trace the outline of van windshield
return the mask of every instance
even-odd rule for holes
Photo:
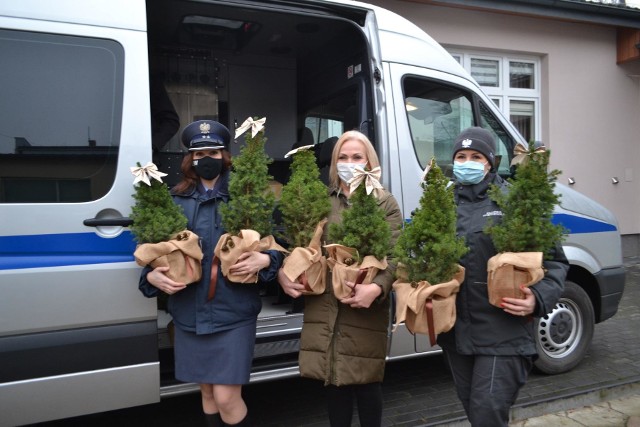
[[[474,98],[471,93],[461,88],[435,80],[412,76],[404,79],[403,84],[405,107],[415,153],[417,160],[423,169],[431,159],[434,156],[439,166],[447,176],[452,176],[452,152],[455,139],[461,131],[471,126],[482,126],[493,133],[497,142],[498,173],[504,176],[509,176],[511,172],[509,164],[514,142],[489,108],[478,99],[479,108],[474,110]]]

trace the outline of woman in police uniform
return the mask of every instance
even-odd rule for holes
[[[175,376],[179,381],[200,383],[203,409],[208,426],[249,426],[246,406],[241,395],[241,386],[249,382],[255,340],[257,317],[262,307],[257,286],[241,285],[227,282],[219,269],[212,267],[213,251],[221,235],[225,233],[222,226],[219,206],[229,200],[228,179],[231,162],[228,147],[230,136],[229,130],[220,123],[209,120],[201,120],[187,125],[182,134],[182,142],[189,150],[182,163],[183,180],[171,190],[175,202],[182,207],[188,220],[188,228],[200,237],[204,256],[202,263],[202,277],[199,282],[192,284],[174,282],[165,275],[168,267],[145,268],[141,276],[139,287],[145,296],[153,297],[162,291],[170,295],[168,308],[175,324]],[[230,271],[236,274],[258,274],[259,281],[269,281],[275,278],[284,256],[278,251],[253,252],[244,253]]]
[[[463,131],[456,140],[453,152],[455,183],[454,192],[457,209],[457,236],[464,236],[470,250],[459,262],[467,271],[456,300],[457,318],[453,329],[438,336],[438,343],[442,348],[452,373],[456,390],[472,426],[499,427],[508,425],[510,408],[516,400],[519,391],[526,381],[536,355],[532,317],[540,317],[551,311],[561,295],[568,264],[560,245],[549,249],[544,264],[545,275],[542,280],[528,288],[523,288],[525,299],[503,298],[502,309],[490,305],[487,290],[487,261],[497,253],[490,236],[483,231],[489,222],[498,221],[503,212],[486,193],[493,184],[508,191],[508,185],[495,171],[495,139],[487,129],[472,127]]]

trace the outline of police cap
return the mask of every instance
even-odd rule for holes
[[[187,125],[182,132],[181,140],[189,151],[194,151],[214,149],[226,149],[230,140],[230,133],[228,128],[216,121],[210,120],[198,120]]]

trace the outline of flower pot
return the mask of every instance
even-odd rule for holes
[[[544,276],[544,271],[542,267],[543,256],[543,252],[503,252],[494,256],[489,259],[487,268],[488,272],[487,285],[489,303],[495,306],[501,308],[502,299],[506,297],[523,299],[525,296],[521,289],[521,286],[530,286],[541,280]]]
[[[308,247],[298,247],[294,248],[284,261],[282,269],[287,278],[292,281],[303,284],[306,289],[301,293],[304,295],[318,295],[324,293],[326,286],[326,273],[327,261],[321,252],[320,242],[324,226],[328,220],[324,219],[317,224],[316,229]]]
[[[138,265],[143,266],[149,265],[153,268],[162,267],[169,267],[169,270],[165,273],[171,280],[181,283],[190,284],[200,280],[202,273],[202,268],[201,263],[203,255],[199,242],[199,237],[188,229],[176,234],[175,238],[169,240],[165,242],[155,243],[145,243],[138,246],[134,252],[134,256]]]
[[[337,244],[324,245],[328,254],[327,263],[332,272],[333,291],[337,299],[342,299],[351,296],[354,289],[349,287],[344,283],[348,281],[357,284],[370,284],[373,280],[379,271],[385,270],[388,266],[386,258],[380,260],[372,256],[365,256],[359,264],[355,262],[357,253],[356,249]]]
[[[454,326],[456,318],[456,297],[465,274],[465,269],[459,265],[458,271],[450,281],[433,285],[426,281],[410,283],[401,278],[392,284],[396,294],[396,322],[393,330],[403,321],[409,331],[413,334],[421,334],[428,335],[432,346],[436,344],[436,336],[440,333],[449,331]]]
[[[241,255],[245,252],[275,250],[283,252],[287,252],[285,249],[276,243],[274,237],[271,235],[261,238],[259,233],[253,230],[241,230],[238,235],[234,235],[227,233],[221,236],[214,250],[214,254],[220,261],[220,267],[224,276],[231,282],[238,283],[257,283],[258,279],[258,273],[242,275],[230,273],[230,269],[238,260]]]

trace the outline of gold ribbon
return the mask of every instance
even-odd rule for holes
[[[284,155],[284,158],[287,158],[292,155],[295,154],[300,151],[307,150],[308,150],[314,147],[314,146],[312,143],[311,145],[307,145],[299,147],[295,149],[291,150]]]
[[[379,181],[381,174],[381,170],[379,166],[376,167],[370,171],[366,171],[360,166],[355,166],[353,177],[348,183],[350,187],[350,192],[353,193],[364,180],[367,194],[371,194],[371,192],[375,190],[375,196],[379,198],[382,193],[383,188]]]
[[[143,167],[130,167],[131,172],[135,177],[134,181],[134,185],[139,182],[143,182],[149,186],[151,186],[150,178],[155,179],[162,183],[162,177],[168,174],[159,171],[154,163],[149,162]]]
[[[266,116],[258,120],[254,120],[249,116],[240,127],[235,130],[235,140],[240,136],[250,128],[251,128],[252,137],[254,137],[259,131],[263,129],[266,121]]]
[[[527,164],[529,160],[529,156],[532,154],[539,154],[543,153],[547,150],[543,144],[532,152],[531,152],[521,144],[519,142],[514,149],[514,157],[512,160],[510,165],[513,166],[521,164],[523,165]]]

